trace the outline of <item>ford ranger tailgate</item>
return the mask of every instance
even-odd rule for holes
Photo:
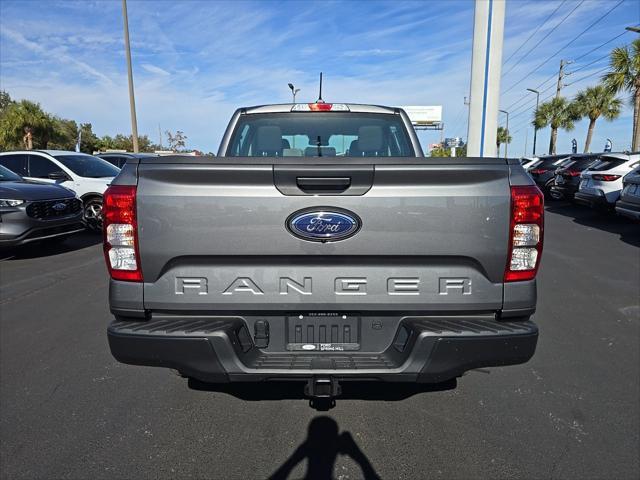
[[[138,165],[137,201],[139,246],[144,283],[144,309],[159,312],[258,312],[279,311],[304,312],[343,311],[356,312],[397,310],[423,312],[494,312],[502,308],[504,269],[507,262],[510,202],[508,165],[501,159],[439,159],[347,158],[315,159],[308,165],[288,164],[286,158],[210,158],[203,160],[176,157],[141,161]],[[345,212],[360,222],[353,234],[338,241],[323,242],[297,236],[290,225],[293,214],[309,211]]]

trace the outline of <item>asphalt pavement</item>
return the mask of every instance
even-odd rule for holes
[[[353,479],[362,477],[391,479],[516,478],[636,479],[640,477],[640,225],[579,207],[558,203],[547,208],[544,255],[539,280],[538,313],[534,316],[541,330],[536,356],[526,365],[472,371],[457,381],[457,388],[421,389],[382,384],[349,390],[328,413],[315,411],[299,394],[301,389],[269,384],[241,389],[209,389],[191,384],[168,370],[121,365],[109,353],[105,331],[111,319],[107,303],[107,276],[98,237],[85,233],[53,248],[34,247],[0,254],[0,283],[0,474],[3,479],[38,478],[210,478],[233,479],[302,478],[312,464],[311,478]]]

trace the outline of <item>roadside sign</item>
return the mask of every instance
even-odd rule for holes
[[[442,120],[442,106],[402,106],[401,108],[405,111],[414,126],[431,126],[440,124]]]

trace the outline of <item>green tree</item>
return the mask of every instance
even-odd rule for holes
[[[0,90],[0,116],[4,112],[7,107],[12,104],[15,103],[7,92],[3,90]]]
[[[640,147],[640,38],[635,40],[630,45],[615,48],[611,51],[610,58],[609,72],[602,77],[604,84],[608,88],[615,94],[621,91],[625,91],[631,93],[631,102],[634,109],[633,118],[632,151],[638,151]]]
[[[55,122],[52,116],[43,111],[39,104],[26,100],[22,100],[8,104],[3,110],[0,116],[0,149],[5,150],[27,148],[25,144],[26,132],[31,132],[33,141],[33,148],[47,148],[50,140],[55,134]]]
[[[77,123],[73,120],[64,119],[57,117],[53,117],[54,127],[52,138],[50,140],[48,147],[52,149],[67,150],[75,150],[75,144],[76,146],[78,128]]]
[[[589,125],[584,147],[584,153],[588,153],[594,130],[597,119],[601,116],[606,120],[611,121],[618,117],[621,112],[622,102],[614,96],[617,95],[611,90],[602,85],[598,85],[594,87],[589,87],[577,94],[574,100],[574,107],[581,116],[589,118]]]
[[[507,144],[511,143],[512,138],[509,134],[508,130],[500,125],[497,130],[496,142],[497,146],[498,154],[498,158],[500,155],[500,146],[503,144]]]
[[[430,154],[431,157],[451,157],[451,148],[441,146],[436,148],[431,149]],[[455,157],[465,157],[467,154],[467,145],[465,144],[460,147],[456,147],[456,153]]]
[[[535,128],[540,129],[550,126],[551,130],[549,149],[548,154],[556,154],[557,132],[560,128],[569,131],[573,129],[575,125],[575,121],[580,118],[573,104],[562,97],[558,97],[539,105],[532,123]]]
[[[132,135],[126,136],[122,134],[118,134],[113,137],[106,135],[97,140],[95,145],[95,150],[105,151],[106,150],[125,150],[129,152],[133,151]],[[147,135],[138,135],[139,152],[152,152],[159,149],[158,145],[152,143]]]

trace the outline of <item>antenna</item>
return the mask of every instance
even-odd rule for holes
[[[316,103],[324,103],[324,101],[322,98],[322,84],[323,74],[324,73],[320,72],[320,76],[319,93],[319,97]]]

